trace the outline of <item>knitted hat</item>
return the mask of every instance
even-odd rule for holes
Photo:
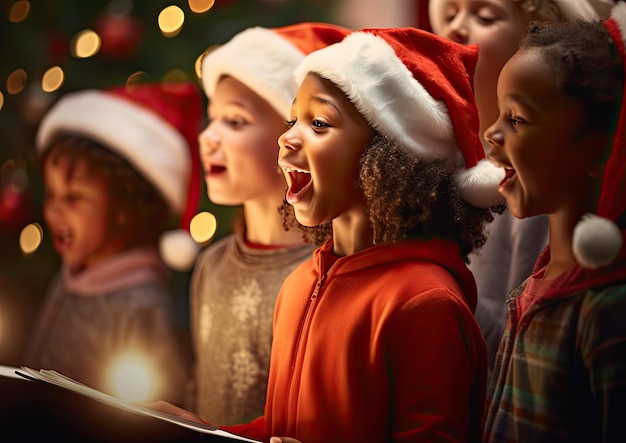
[[[498,193],[498,185],[504,173],[486,159],[479,137],[478,116],[472,89],[472,79],[478,55],[476,46],[463,46],[434,35],[429,32],[412,28],[389,28],[385,29],[367,29],[350,34],[342,42],[317,51],[308,56],[295,72],[300,84],[308,72],[313,72],[329,80],[341,89],[373,128],[383,135],[394,140],[420,157],[429,160],[440,159],[447,160],[463,198],[473,205],[486,208],[502,203],[504,198]]]
[[[117,87],[105,90],[87,90],[66,94],[52,107],[41,121],[36,138],[37,151],[42,152],[48,149],[57,134],[67,132],[83,135],[97,141],[123,157],[161,193],[173,213],[180,216],[182,230],[168,231],[160,237],[160,251],[164,262],[173,269],[186,270],[193,264],[199,248],[188,233],[189,225],[198,208],[201,190],[201,176],[197,136],[203,110],[202,97],[197,87],[192,82],[174,83],[150,83]]]
[[[624,166],[626,162],[626,85],[625,85],[617,127],[610,155],[603,174],[602,185],[598,206],[596,214],[586,214],[574,229],[573,248],[574,254],[580,265],[586,268],[594,269],[608,265],[619,255],[623,244],[621,230],[615,222],[622,217],[626,210],[626,172]],[[612,11],[611,16],[604,24],[612,38],[624,62],[624,68],[626,71],[626,52],[625,48],[626,34],[626,3],[620,3]]]
[[[293,71],[306,55],[313,51],[342,40],[350,31],[346,28],[324,23],[305,22],[273,29],[257,27],[249,28],[236,35],[228,42],[207,53],[203,58],[201,64],[201,78],[204,90],[209,98],[213,96],[218,82],[222,76],[227,75],[232,77],[244,84],[264,99],[282,116],[287,117],[298,88],[293,79]]]
[[[565,18],[569,20],[578,17],[589,20],[597,20],[599,10],[606,9],[606,5],[602,9],[602,5],[613,0],[541,0],[534,2],[534,7],[537,8],[537,3],[551,1],[557,6]],[[437,11],[443,10],[444,3],[448,0],[429,0],[428,5],[430,23],[433,29],[437,30],[443,28],[444,24],[443,20],[444,16]],[[524,0],[518,0],[514,3],[518,4],[523,3]]]

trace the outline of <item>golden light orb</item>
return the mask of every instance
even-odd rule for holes
[[[37,223],[32,223],[23,228],[20,234],[19,239],[19,244],[21,249],[23,253],[28,255],[32,253],[38,249],[42,241],[43,237],[43,230],[41,226]]]
[[[30,10],[30,2],[25,0],[17,0],[12,6],[9,11],[8,16],[8,20],[13,23],[19,23],[24,21],[28,17]]]
[[[55,66],[48,69],[44,74],[42,79],[42,83],[41,87],[44,92],[52,92],[56,91],[63,85],[64,79],[64,73],[61,67]]]
[[[26,85],[28,78],[27,74],[25,70],[20,68],[15,70],[11,72],[7,78],[6,85],[6,89],[8,94],[14,95],[18,94],[23,91]]]
[[[159,14],[158,19],[158,25],[161,32],[165,37],[173,37],[179,34],[184,23],[185,15],[181,8],[175,5],[170,5],[162,10]]]
[[[204,211],[197,214],[193,217],[190,223],[190,233],[192,237],[197,243],[202,244],[208,243],[214,237],[217,227],[217,219],[212,213]]]
[[[108,385],[111,391],[116,397],[131,401],[141,402],[151,400],[157,390],[158,381],[158,377],[153,367],[147,359],[139,353],[130,352],[118,356],[110,367],[107,375]]]
[[[191,11],[197,14],[205,13],[213,7],[215,3],[215,0],[188,0],[188,5]]]
[[[96,54],[99,50],[101,46],[101,38],[97,33],[90,29],[85,29],[74,36],[70,44],[70,49],[73,56],[79,58],[87,58]]]

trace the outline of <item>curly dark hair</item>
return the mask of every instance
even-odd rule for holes
[[[598,129],[610,134],[614,131],[620,109],[624,79],[623,61],[614,42],[603,24],[599,22],[578,21],[562,22],[548,24],[543,22],[531,22],[525,35],[520,42],[520,49],[538,49],[547,64],[551,68],[566,94],[582,103],[585,111],[587,124],[581,131]]]
[[[455,240],[460,246],[461,254],[466,261],[468,254],[482,246],[485,242],[484,226],[494,220],[494,213],[503,213],[506,208],[503,204],[487,210],[475,207],[462,199],[444,160],[425,161],[381,135],[375,135],[371,144],[361,157],[358,184],[364,193],[368,215],[373,234],[374,245],[393,243],[409,238],[430,238],[437,237]],[[308,228],[299,225],[305,239],[314,240],[318,245],[332,235],[330,224],[321,226]],[[285,202],[280,209],[286,229],[298,224],[289,205]]]
[[[68,181],[79,161],[86,161],[89,173],[98,175],[106,180],[112,203],[112,207],[108,222],[111,235],[121,236],[129,247],[151,245],[155,245],[159,236],[167,227],[171,216],[170,210],[165,200],[152,184],[141,175],[123,158],[95,140],[82,136],[66,134],[59,134],[41,158],[40,163],[41,168],[48,159],[56,164],[62,157],[70,160],[67,176]],[[122,214],[123,223],[118,223]]]

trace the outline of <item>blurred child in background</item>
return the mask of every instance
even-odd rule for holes
[[[342,39],[348,30],[331,25],[316,23],[303,23],[272,29],[256,27],[244,30],[227,42],[204,56],[201,67],[202,84],[209,99],[208,112],[209,123],[198,138],[209,199],[216,204],[241,206],[241,212],[233,233],[208,247],[197,260],[192,279],[190,296],[191,324],[195,361],[188,407],[206,420],[222,425],[238,423],[255,418],[263,413],[272,341],[272,322],[276,297],[285,277],[303,260],[310,258],[314,245],[303,237],[292,220],[284,223],[278,210],[284,201],[287,185],[277,165],[279,136],[285,129],[285,123],[297,88],[292,73],[307,53]]]
[[[190,360],[189,346],[174,315],[168,272],[158,251],[159,240],[177,249],[161,251],[176,260],[170,264],[178,269],[193,264],[197,248],[186,230],[165,232],[175,219],[186,229],[197,208],[201,188],[196,138],[201,116],[202,98],[197,87],[190,83],[151,83],[100,90],[85,90],[65,95],[51,108],[41,122],[37,135],[37,149],[41,156],[45,189],[44,216],[54,248],[61,255],[62,269],[50,285],[24,361],[26,366],[55,370],[102,391],[135,400],[166,398],[175,403],[182,403],[182,387],[188,376]]]

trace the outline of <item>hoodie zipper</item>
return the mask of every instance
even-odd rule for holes
[[[292,362],[290,368],[289,380],[287,390],[289,397],[287,405],[287,423],[290,423],[290,417],[296,413],[296,405],[294,401],[294,397],[296,393],[292,392],[292,388],[293,376],[296,364],[299,359],[299,352],[302,339],[305,330],[305,326],[310,322],[310,314],[312,311],[312,305],[318,297],[319,293],[325,282],[328,274],[328,270],[319,277],[319,278],[312,293],[309,298],[301,320],[297,337]]]

